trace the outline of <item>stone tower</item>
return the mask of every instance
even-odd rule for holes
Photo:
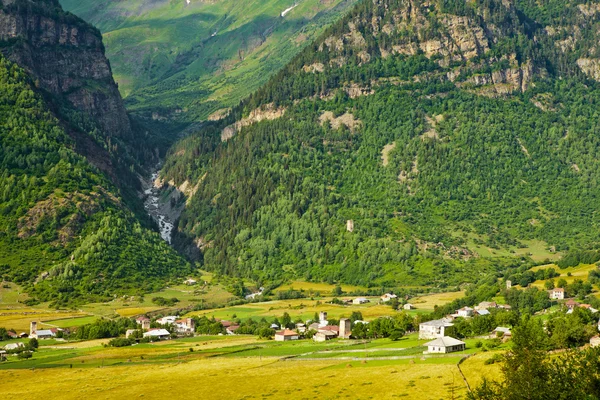
[[[346,339],[350,338],[351,326],[351,322],[349,319],[345,318],[341,318],[339,324],[339,337],[345,339]]]
[[[327,320],[327,312],[323,311],[322,310],[319,314],[319,322],[322,323],[326,322]]]
[[[150,320],[143,320],[141,324],[141,329],[145,331],[149,330],[150,328]]]
[[[31,321],[30,324],[30,336],[32,336],[36,334],[37,328],[37,322],[35,321]]]
[[[353,232],[354,230],[354,221],[352,220],[347,220],[346,227],[347,231],[349,232]]]

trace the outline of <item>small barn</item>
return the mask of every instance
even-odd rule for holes
[[[275,335],[275,341],[284,341],[296,340],[300,339],[298,333],[288,329],[284,329],[283,331],[276,332]]]
[[[438,338],[425,344],[428,348],[427,353],[449,353],[453,352],[462,351],[466,349],[466,343],[448,336],[443,336],[445,337]]]
[[[316,342],[324,342],[327,340],[333,339],[338,337],[337,333],[333,331],[319,331],[313,336],[313,340]]]
[[[152,329],[149,331],[144,333],[143,336],[157,339],[162,340],[170,339],[171,338],[171,334],[168,330],[155,328],[156,329]]]

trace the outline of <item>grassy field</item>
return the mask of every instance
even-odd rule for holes
[[[594,264],[582,264],[578,266],[561,269],[557,265],[553,264],[544,265],[532,268],[532,271],[536,271],[540,269],[553,268],[561,275],[558,277],[554,278],[555,284],[560,278],[564,279],[569,284],[573,283],[574,280],[578,279],[586,281],[590,272],[598,267]],[[545,280],[539,280],[532,283],[531,285],[540,288],[544,288]],[[568,276],[570,272],[571,276]]]
[[[313,318],[315,312],[326,311],[329,317],[337,319],[350,316],[353,311],[360,311],[365,319],[372,319],[394,313],[388,305],[378,303],[380,297],[370,297],[370,303],[358,305],[351,304],[347,305],[334,305],[326,303],[332,298],[324,298],[319,300],[303,299],[280,300],[258,303],[253,303],[223,308],[190,312],[189,315],[203,315],[223,319],[230,319],[237,318],[244,320],[249,318],[258,319],[264,317],[268,318],[281,317],[285,311],[294,319],[299,318],[305,320]],[[413,314],[433,311],[434,305],[442,305],[464,296],[464,291],[425,295],[409,300],[418,308],[409,312]]]
[[[311,294],[319,293],[324,296],[331,296],[333,289],[337,286],[331,284],[316,282],[297,281],[293,281],[276,289],[276,291],[285,291],[290,289],[299,290],[303,290],[308,293]],[[343,292],[347,293],[350,292],[362,290],[366,289],[361,287],[350,285],[342,284],[341,287]]]
[[[105,303],[92,303],[81,306],[78,310],[56,310],[48,308],[48,304],[41,304],[31,307],[21,303],[27,296],[18,285],[9,283],[10,288],[4,288],[0,285],[0,327],[28,332],[30,321],[37,321],[41,323],[40,327],[75,327],[90,323],[101,317],[131,317],[149,312],[161,311],[168,312],[168,308],[162,307],[155,304],[152,299],[156,297],[176,298],[180,301],[173,308],[184,308],[191,307],[197,304],[222,304],[234,298],[222,285],[216,284],[188,286],[184,284],[170,287],[158,292],[148,294],[142,297],[137,296],[133,297],[124,296]],[[211,279],[210,275],[203,275],[203,278]]]
[[[450,292],[427,295],[415,298],[410,300],[410,303],[414,305],[417,309],[432,311],[435,305],[440,306],[460,298],[464,297],[465,293],[463,290],[459,292]]]
[[[40,398],[57,397],[68,399],[89,396],[93,398],[126,398],[130,396],[149,398],[164,398],[164,387],[177,387],[178,394],[204,398],[262,399],[268,397],[282,397],[292,399],[315,398],[412,398],[435,399],[464,396],[467,390],[457,366],[464,354],[422,357],[423,342],[411,335],[396,342],[381,338],[370,342],[336,340],[324,343],[315,343],[311,341],[285,342],[264,341],[250,336],[212,336],[188,338],[122,348],[102,348],[99,341],[94,341],[41,348],[30,361],[9,361],[1,364],[0,392],[7,398]],[[498,376],[497,365],[486,366],[482,363],[492,353],[479,353],[461,363],[461,367],[471,386],[480,382],[483,370],[486,376]],[[407,358],[372,360],[368,357],[388,357],[407,353]],[[308,359],[307,354],[328,356],[321,359]],[[469,340],[467,353],[478,351]],[[356,360],[335,359],[345,355],[344,351]],[[37,385],[22,385],[23,381],[35,381]],[[83,347],[83,343],[89,343],[93,346]],[[201,380],[191,378],[202,376]],[[365,360],[363,350],[368,356]]]
[[[519,241],[526,247],[521,248],[512,246],[508,248],[495,249],[475,242],[476,238],[483,239],[473,234],[470,234],[466,236],[469,238],[467,246],[470,250],[475,252],[482,257],[514,257],[527,256],[537,262],[546,260],[555,261],[561,257],[561,253],[550,251],[546,242],[539,240],[523,240]]]
[[[35,321],[42,322],[39,328],[48,328],[52,326],[46,324],[42,321],[54,321],[58,319],[66,318],[81,317],[86,316],[86,314],[76,311],[61,311],[32,308],[28,308],[26,309],[0,309],[0,327],[10,328],[14,329],[18,332],[25,332],[29,333],[30,326],[30,322]]]

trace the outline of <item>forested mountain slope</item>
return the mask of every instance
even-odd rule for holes
[[[137,220],[143,211],[138,195],[139,179],[137,174],[143,161],[153,157],[153,152],[142,142],[143,136],[132,126],[112,77],[99,32],[75,16],[64,12],[56,0],[0,0],[0,7],[0,146],[0,277],[23,284],[36,300],[54,300],[57,304],[105,298],[114,294],[155,289],[172,277],[186,273],[190,267],[157,234],[149,229],[149,222]]]
[[[270,76],[281,68],[326,26],[332,23],[357,0],[210,0],[156,0],[152,1],[128,0],[118,2],[107,0],[60,0],[65,8],[98,27],[103,33],[109,59],[129,110],[158,124],[163,121],[194,122],[205,119],[217,110],[234,105],[266,82]]]
[[[188,188],[187,207],[179,222],[177,244],[184,249],[200,249],[208,269],[262,280],[291,275],[369,285],[402,284],[453,284],[475,279],[484,271],[497,268],[507,260],[482,259],[475,250],[478,244],[508,255],[534,239],[545,241],[548,253],[598,243],[598,205],[600,169],[598,163],[598,105],[600,94],[597,47],[600,7],[597,3],[480,1],[367,0],[360,3],[219,124],[213,124],[173,148],[162,173],[165,180]]]

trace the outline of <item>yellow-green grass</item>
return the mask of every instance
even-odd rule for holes
[[[473,233],[468,235],[467,247],[472,251],[476,252],[482,257],[518,257],[525,256],[529,257],[535,261],[543,261],[547,259],[552,261],[557,260],[561,257],[561,253],[557,252],[551,252],[547,243],[540,240],[523,240],[519,241],[526,247],[521,248],[512,246],[508,248],[496,249],[483,245],[475,243],[475,238],[482,239]]]
[[[183,308],[198,304],[223,304],[230,300],[234,297],[231,293],[227,292],[222,285],[210,285],[203,289],[203,285],[199,285],[189,286],[181,284],[167,288],[158,292],[147,294],[142,298],[138,297],[132,298],[127,297],[115,299],[109,302],[103,303],[93,303],[87,304],[81,307],[83,311],[94,315],[111,317],[117,315],[124,317],[130,317],[150,312],[154,312],[162,310],[168,311],[164,306],[159,306],[152,302],[152,299],[156,297],[163,297],[169,299],[175,297],[180,301],[175,304],[174,308]]]
[[[305,292],[314,293],[318,292],[322,295],[328,296],[331,295],[336,285],[324,283],[325,282],[309,282],[298,280],[282,286],[276,289],[276,291],[285,291],[290,289],[299,290],[304,290]],[[366,289],[361,287],[352,285],[341,284],[342,292],[349,292],[364,290]]]
[[[221,319],[229,319],[236,318],[245,319],[250,318],[259,319],[263,317],[270,318],[281,317],[285,311],[293,318],[312,319],[315,312],[326,311],[331,318],[349,317],[353,311],[360,311],[365,319],[372,319],[383,316],[389,315],[393,312],[389,306],[370,303],[359,305],[344,305],[346,306],[327,304],[326,302],[332,299],[323,299],[318,301],[307,299],[295,299],[291,300],[281,300],[259,303],[255,303],[210,310],[194,311],[187,315],[204,315],[208,317],[213,317]]]
[[[73,369],[64,368],[2,371],[3,378],[0,382],[0,392],[7,398],[19,398],[44,399],[48,398],[77,399],[82,397],[99,398],[164,398],[164,389],[177,387],[177,396],[218,399],[258,399],[266,397],[294,399],[309,398],[389,398],[396,397],[430,399],[446,398],[454,381],[455,395],[465,395],[466,388],[459,376],[456,364],[434,364],[430,362],[391,362],[343,363],[332,361],[276,361],[272,359],[244,358],[210,358],[178,364],[174,363],[162,365],[137,365],[125,367],[79,368],[75,364]],[[35,385],[24,385],[23,382],[35,382]]]
[[[27,300],[29,297],[23,290],[20,286],[14,283],[0,281],[0,308],[15,308],[24,307],[23,301]]]
[[[486,365],[485,361],[497,354],[502,354],[496,351],[497,352],[488,352],[475,354],[475,355],[464,360],[460,365],[461,369],[471,388],[477,387],[482,381],[484,377],[490,380],[501,380],[501,373],[500,368],[501,364],[497,363]]]
[[[549,265],[538,266],[531,269],[534,272],[541,269],[554,268],[561,276],[554,278],[555,284],[559,279],[563,279],[569,284],[573,283],[577,279],[581,280],[586,281],[588,277],[590,271],[594,270],[598,267],[594,264],[583,264],[573,267],[562,269],[554,264],[547,264]],[[545,280],[537,280],[530,285],[540,288],[544,288]],[[571,276],[567,275],[571,272]]]
[[[464,297],[465,293],[463,290],[458,292],[451,292],[431,294],[415,298],[410,300],[410,303],[414,305],[417,309],[428,310],[433,310],[435,305],[441,306],[445,304],[449,303],[457,299]]]
[[[96,321],[99,318],[95,316],[84,316],[86,317],[65,318],[46,321],[42,321],[45,325],[57,327],[61,328],[65,328],[78,327],[86,324],[90,324]]]
[[[6,310],[0,309],[0,327],[4,327],[8,329],[14,329],[19,332],[23,331],[28,333],[31,321],[41,322],[39,326],[40,328],[49,327],[51,326],[45,325],[43,321],[51,321],[63,318],[88,316],[86,314],[76,311],[59,311],[40,309],[29,308],[25,309],[8,309]]]

